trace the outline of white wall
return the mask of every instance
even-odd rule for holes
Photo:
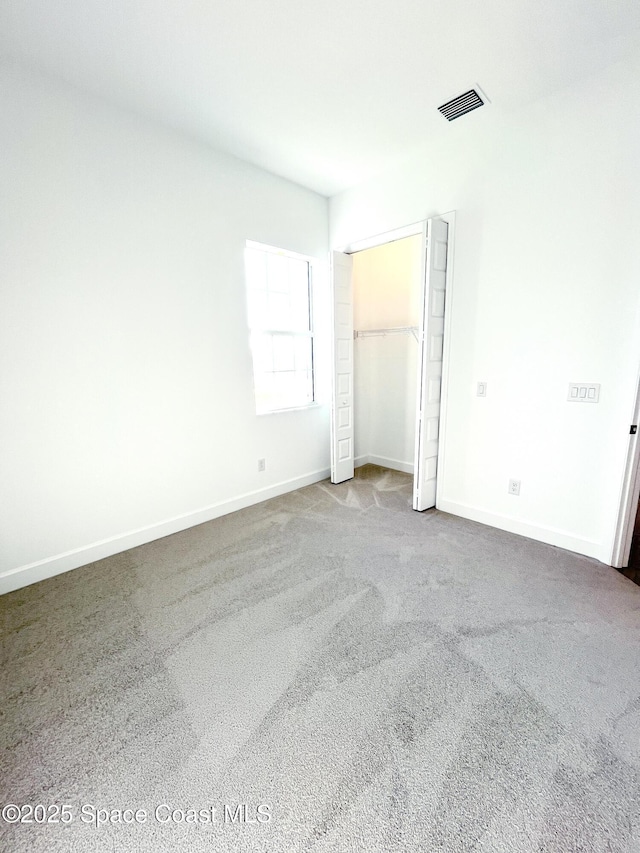
[[[355,435],[356,464],[371,462],[409,472],[413,471],[414,455],[418,345],[413,335],[406,334],[375,337],[356,338],[354,363]],[[416,235],[353,254],[354,325],[357,330],[418,326],[419,310],[422,238]]]
[[[637,108],[637,81],[640,77],[640,60],[619,64],[510,116],[488,106],[448,126],[447,139],[437,147],[427,145],[400,168],[331,200],[331,244],[338,247],[454,208],[456,212],[453,288],[447,306],[451,324],[444,465],[440,467],[441,508],[605,560],[610,559],[640,355],[640,115]],[[566,403],[569,381],[601,382],[601,401],[597,406]],[[521,497],[507,495],[508,478],[522,479]],[[476,381],[488,382],[487,399],[475,397]]]
[[[326,475],[329,463],[327,406],[258,418],[255,414],[244,295],[243,248],[247,237],[326,260],[328,202],[318,195],[17,67],[0,71],[0,232],[2,258],[0,476],[0,592],[184,527]],[[318,316],[326,321],[326,271],[317,278]],[[267,471],[257,473],[257,458],[266,457]],[[321,392],[326,401],[326,375],[320,375]]]

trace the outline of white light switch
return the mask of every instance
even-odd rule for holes
[[[487,397],[487,382],[477,382],[477,397]]]
[[[599,402],[600,384],[596,383],[570,383],[567,400],[575,402],[586,402],[595,403]]]

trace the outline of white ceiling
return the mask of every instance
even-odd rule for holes
[[[0,7],[0,50],[80,87],[180,129],[215,146],[326,195],[334,194],[393,164],[406,153],[456,130],[437,113],[436,106],[478,83],[493,104],[458,121],[489,121],[487,110],[510,111],[640,50],[640,0],[373,0],[96,0],[2,0]]]

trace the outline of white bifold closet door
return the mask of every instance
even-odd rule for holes
[[[448,224],[443,220],[431,219],[426,222],[425,283],[420,315],[419,341],[418,392],[416,424],[416,442],[415,449],[413,509],[421,511],[435,506],[439,439],[441,386],[443,366],[444,325],[448,238]]]
[[[332,252],[332,268],[333,323],[334,332],[333,349],[333,380],[331,426],[331,483],[339,483],[354,477],[354,362],[353,297],[352,274],[353,260],[351,256],[338,252]]]

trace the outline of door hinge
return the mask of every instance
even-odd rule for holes
[[[630,434],[633,435],[637,434],[638,425],[636,424],[634,424],[630,426]]]

